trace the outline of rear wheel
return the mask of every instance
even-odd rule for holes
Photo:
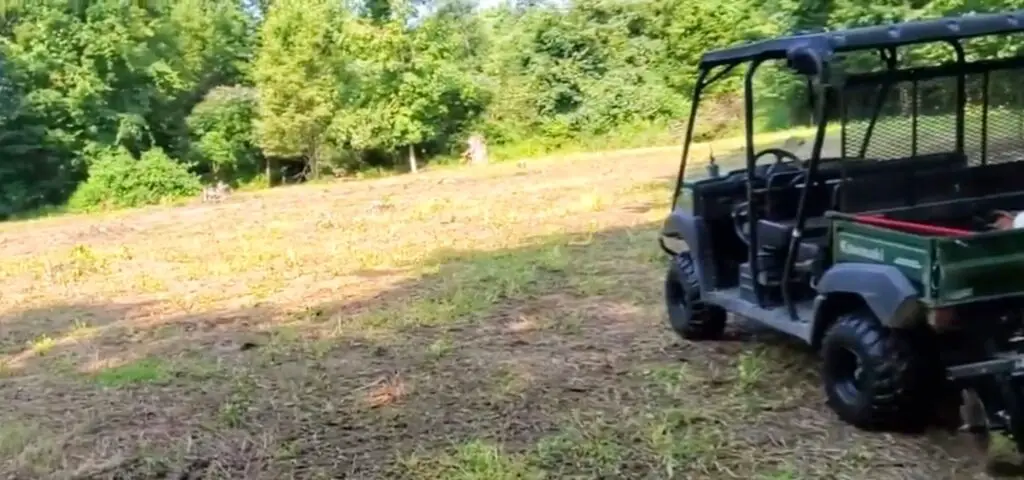
[[[728,313],[720,307],[704,303],[701,298],[699,282],[694,263],[689,253],[682,253],[673,258],[665,282],[665,295],[669,324],[678,335],[687,340],[709,340],[721,337],[725,329]]]
[[[860,310],[840,316],[826,333],[822,341],[821,354],[823,358],[822,376],[829,405],[843,421],[864,429],[903,429],[913,425],[926,405],[923,398],[930,375],[924,366],[925,356],[904,332],[885,328],[870,311]]]

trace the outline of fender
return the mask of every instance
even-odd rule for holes
[[[833,319],[828,317],[827,312],[828,297],[834,294],[852,294],[860,297],[876,317],[886,326],[892,328],[908,328],[911,324],[913,310],[906,310],[917,306],[920,293],[901,271],[890,265],[866,263],[841,263],[833,266],[823,275],[816,287],[819,295],[814,305],[813,332],[812,338],[817,338]]]
[[[715,265],[713,261],[711,244],[709,240],[706,224],[701,217],[692,215],[682,211],[676,210],[671,213],[665,221],[662,229],[661,236],[681,240],[686,243],[693,259],[701,290],[705,292],[713,289],[715,274]]]

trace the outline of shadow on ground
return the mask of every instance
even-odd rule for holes
[[[821,405],[813,364],[805,352],[768,342],[679,343],[663,325],[660,301],[663,259],[655,243],[656,225],[647,223],[612,231],[537,239],[530,248],[490,252],[440,251],[407,279],[371,297],[284,310],[272,305],[178,316],[151,315],[152,302],[54,306],[2,318],[0,383],[0,472],[23,478],[432,478],[497,479],[583,476],[589,478],[961,478],[976,471],[958,444],[939,434],[921,437],[868,434],[840,425]]]

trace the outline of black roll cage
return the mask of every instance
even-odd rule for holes
[[[955,153],[964,155],[966,95],[966,77],[971,74],[981,74],[987,88],[990,71],[1024,66],[1024,57],[967,62],[962,40],[979,37],[1010,34],[1024,31],[1024,9],[1005,14],[971,15],[779,38],[710,52],[703,56],[693,94],[671,208],[675,210],[684,185],[684,178],[700,98],[703,91],[742,65],[748,65],[743,81],[744,97],[744,128],[748,206],[755,202],[754,100],[753,78],[759,67],[769,60],[786,60],[788,68],[807,79],[809,101],[812,106],[815,135],[812,151],[806,165],[806,175],[798,203],[795,223],[789,242],[781,279],[783,299],[792,318],[797,319],[796,307],[787,288],[806,221],[807,193],[816,178],[830,113],[825,94],[830,88],[838,92],[839,110],[843,116],[840,128],[841,158],[846,159],[846,125],[844,97],[846,87],[868,84],[880,84],[882,89],[874,104],[858,157],[864,157],[889,90],[900,81],[911,81],[915,99],[919,82],[931,78],[956,76]],[[945,42],[952,47],[955,55],[953,62],[932,67],[897,69],[897,47]],[[885,65],[885,71],[852,74],[840,79],[832,78],[830,64],[838,53],[876,50]],[[750,228],[748,248],[752,278],[758,278],[760,269],[756,258],[759,246],[757,228]],[[982,159],[987,148],[988,92],[985,87],[983,97],[981,135]],[[911,147],[913,154],[917,153],[917,100],[914,105]],[[747,221],[755,226],[759,220],[757,209],[749,208]],[[846,181],[845,162],[840,161],[840,182]],[[760,295],[760,284],[753,282],[754,294]]]

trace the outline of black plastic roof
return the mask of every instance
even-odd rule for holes
[[[806,46],[815,49],[825,58],[834,52],[875,49],[920,43],[947,41],[989,35],[1024,31],[1024,9],[998,14],[975,14],[958,17],[950,17],[800,35],[755,42],[704,53],[700,67],[705,68],[744,62],[759,59],[769,60],[786,58],[787,52],[796,47]]]

